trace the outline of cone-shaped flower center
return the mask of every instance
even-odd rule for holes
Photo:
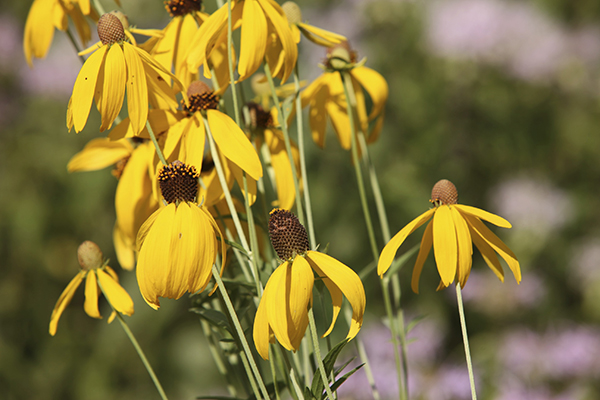
[[[289,23],[292,24],[297,24],[302,22],[302,13],[300,8],[295,2],[291,1],[286,1],[281,7],[285,14]]]
[[[248,109],[250,119],[249,124],[252,128],[260,128],[264,129],[273,125],[273,120],[272,116],[270,112],[265,110],[261,105],[254,102],[249,102],[245,105]]]
[[[335,70],[343,69],[347,69],[349,65],[356,63],[358,57],[357,52],[352,49],[348,41],[343,41],[327,49],[326,59],[324,63],[327,68]]]
[[[124,30],[123,25],[119,18],[115,15],[111,13],[107,13],[102,16],[98,21],[97,29],[99,37],[103,45],[108,45],[124,41],[126,37]]]
[[[202,2],[201,0],[171,0],[169,1],[165,1],[165,7],[171,16],[171,17],[182,16],[192,12],[199,11],[201,10]]]
[[[78,258],[79,263],[82,269],[87,271],[95,269],[102,267],[104,261],[103,254],[98,245],[91,241],[84,241],[79,247],[77,252]]]
[[[275,209],[270,213],[269,226],[269,234],[271,242],[279,258],[283,260],[288,260],[299,254],[305,254],[309,249],[309,243],[307,234],[304,227],[293,213],[283,209]]]
[[[185,110],[191,113],[202,110],[213,109],[217,109],[218,103],[218,98],[206,83],[199,81],[193,81],[188,88],[187,94],[189,99],[189,106],[184,106]]]
[[[458,195],[457,190],[454,184],[448,180],[442,179],[435,184],[432,190],[431,199],[430,201],[437,206],[442,205],[446,205],[457,204],[458,199]]]
[[[162,168],[159,173],[158,178],[161,191],[163,197],[167,203],[193,202],[196,200],[199,188],[199,184],[198,179],[200,175],[192,165],[187,165],[179,161],[174,162]]]

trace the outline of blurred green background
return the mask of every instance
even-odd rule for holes
[[[501,215],[513,223],[513,230],[495,230],[518,256],[524,276],[520,286],[509,272],[501,285],[475,251],[472,276],[463,292],[480,397],[486,399],[600,399],[600,206],[598,187],[600,180],[600,1],[540,0],[521,2],[497,0],[406,1],[394,0],[299,2],[309,23],[346,35],[361,57],[388,80],[390,91],[382,137],[369,148],[379,176],[393,234],[428,208],[431,186],[442,177],[452,180],[458,188],[460,201]],[[80,64],[63,34],[57,33],[48,57],[27,67],[22,52],[22,31],[30,2],[13,2],[0,10],[0,163],[0,399],[106,399],[159,398],[151,382],[120,326],[88,318],[82,310],[83,292],[81,288],[61,318],[56,337],[48,335],[48,323],[55,301],[78,269],[75,249],[84,239],[97,242],[111,260],[116,260],[112,246],[115,180],[109,170],[68,175],[65,164],[96,132],[99,120],[96,110],[83,133],[68,133],[65,126],[66,105]],[[422,274],[419,296],[410,291],[410,268],[401,269],[402,304],[409,319],[423,318],[412,333],[409,348],[412,398],[469,399],[467,379],[453,288],[435,293],[438,277],[431,257]],[[224,379],[218,375],[196,316],[188,312],[189,300],[163,301],[159,312],[151,310],[142,300],[133,274],[116,268],[137,309],[129,322],[172,400],[224,393]],[[322,245],[329,244],[329,253],[359,271],[371,258],[351,160],[330,133],[325,151],[307,141],[308,171],[317,235]],[[397,390],[386,330],[380,323],[383,313],[378,278],[371,276],[365,282],[369,304],[361,336],[377,363],[376,378],[383,397],[393,399]],[[122,0],[124,12],[141,28],[162,28],[168,20],[161,1]],[[302,40],[300,72],[310,81],[319,74],[324,50]],[[365,385],[358,373],[342,392],[342,398],[366,398]],[[422,231],[417,231],[399,253],[418,243]]]

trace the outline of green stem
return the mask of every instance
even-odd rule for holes
[[[232,397],[237,397],[237,391],[231,379],[237,375],[232,373],[228,367],[228,363],[224,357],[221,351],[222,350],[218,343],[218,341],[215,337],[209,324],[204,319],[200,319],[202,329],[207,339],[209,349],[212,355],[218,370],[225,379],[228,391]]]
[[[225,303],[228,313],[230,316],[242,347],[243,352],[244,352],[251,369],[258,384],[264,399],[269,399],[269,395],[258,369],[257,365],[254,359],[251,351],[233,305],[226,290],[223,282],[220,276],[220,272],[215,264],[213,264],[212,271],[214,277],[217,283],[219,291]],[[249,378],[252,382],[252,378],[250,375]]]
[[[347,71],[340,71],[340,75],[342,80],[347,107],[347,112],[349,120],[351,135],[351,146],[352,158],[358,185],[360,198],[368,233],[371,250],[375,261],[380,256],[376,242],[374,230],[369,211],[361,169],[358,156],[355,114],[356,106],[356,99],[349,87],[353,84]]]
[[[396,323],[393,312],[391,300],[390,301],[389,284],[387,279],[382,279],[381,283],[386,313],[389,323],[389,327],[391,332],[394,349],[394,353],[397,377],[399,385],[399,391],[400,399],[404,400],[408,399],[408,386],[407,388],[408,370],[406,364],[406,356],[402,357],[400,355],[400,344],[398,341],[398,335]]]
[[[103,7],[100,3],[99,0],[93,0],[92,2],[94,7],[99,15],[100,16],[104,15],[105,13],[105,11]]]
[[[293,174],[293,181],[295,190],[296,206],[299,220],[302,225],[306,225],[305,217],[300,194],[298,178],[298,174],[296,170],[296,167],[292,153],[291,143],[287,126],[287,122],[284,115],[279,101],[271,72],[268,63],[264,63],[264,70],[270,86],[272,98],[278,113],[278,117],[283,135],[288,157]]]
[[[308,309],[309,324],[311,337],[313,344],[314,354],[321,377],[323,383],[325,387],[328,399],[330,400],[334,400],[334,397],[330,387],[329,381],[327,376],[321,356],[316,327],[316,325],[312,308]]]
[[[247,218],[249,237],[250,235],[250,244],[253,256],[251,258],[253,270],[253,275],[255,279],[257,294],[259,297],[262,293],[262,288],[259,276],[259,272],[257,258],[258,257],[254,256],[259,254],[258,245],[254,220],[254,216],[250,207],[249,198],[248,188],[247,177],[245,172],[243,172],[243,178],[245,206]]]
[[[301,98],[299,94],[300,90],[300,83],[297,63],[294,70],[294,81],[296,93],[295,106],[296,106],[297,138],[300,162],[301,176],[303,180],[304,206],[306,207],[307,221],[307,225],[310,242],[314,248],[316,245],[316,241],[310,196],[307,175],[304,142],[304,135]]]
[[[163,400],[168,400],[168,399],[152,367],[146,357],[138,342],[133,333],[124,319],[121,314],[115,308],[111,303],[106,293],[101,284],[99,279],[96,279],[101,291],[105,294],[105,297],[112,309],[129,339],[134,347],[152,380],[156,388],[160,395]]]
[[[168,399],[160,383],[153,370],[144,353],[132,332],[127,324],[124,319],[119,312],[115,311],[118,319],[126,334],[130,340],[144,365],[162,399],[164,400],[168,400]]]
[[[255,282],[259,282],[259,280],[255,273],[253,266],[253,261],[251,260],[255,255],[252,253],[243,230],[229,190],[221,163],[219,153],[213,138],[210,127],[206,118],[203,115],[203,120],[211,153],[212,153],[214,162],[218,177],[226,199],[232,218],[243,248],[246,251],[250,258],[249,262]]]
[[[460,283],[456,282],[456,288],[457,300],[459,312],[462,333],[467,364],[472,397],[472,400],[476,400],[477,396],[475,386],[471,355],[470,354],[470,349],[467,331],[466,327],[466,323],[462,298]]]
[[[237,125],[241,127],[240,114],[240,110],[238,105],[237,92],[235,83],[233,62],[232,51],[233,40],[232,35],[232,9],[231,0],[227,0],[228,12],[227,30],[228,36],[227,45],[228,63],[230,79],[230,85],[232,92],[234,112],[235,120]]]
[[[75,49],[80,60],[82,64],[84,64],[86,59],[81,55],[78,54],[82,51],[81,50],[74,37],[71,31],[71,28],[69,27],[66,32],[67,35]]]
[[[163,165],[167,165],[168,164],[157,141],[156,137],[150,124],[149,121],[146,121],[146,127],[148,131],[151,140],[154,145],[157,154],[160,160],[163,164]]]

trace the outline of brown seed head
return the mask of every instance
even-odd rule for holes
[[[291,260],[294,256],[306,253],[309,249],[309,243],[307,234],[305,229],[296,216],[289,211],[282,209],[275,209],[271,211],[269,221],[269,234],[271,242],[279,258],[283,260]]]
[[[202,7],[202,0],[171,0],[169,1],[165,1],[165,7],[171,16],[171,17],[182,16],[193,12],[200,11]]]
[[[107,13],[102,16],[98,21],[97,29],[99,37],[103,45],[108,45],[124,41],[126,38],[124,31],[123,25],[120,19],[115,15],[111,13]]]
[[[90,241],[84,241],[78,248],[77,252],[79,264],[83,270],[90,270],[99,268],[103,266],[104,261],[102,252],[98,246],[94,242]]]
[[[198,194],[199,186],[198,179],[200,175],[194,166],[185,164],[180,161],[174,161],[174,162],[162,168],[158,175],[159,184],[163,197],[168,204],[174,203],[187,202],[195,202]]]
[[[291,1],[286,1],[281,7],[285,14],[289,23],[292,24],[297,24],[302,22],[302,13],[300,8],[295,2]]]
[[[442,205],[446,205],[457,204],[458,199],[458,195],[457,190],[454,184],[448,180],[442,179],[435,184],[432,190],[431,199],[430,201],[437,206]]]
[[[202,110],[212,109],[216,109],[218,105],[218,96],[215,95],[213,91],[206,83],[199,81],[194,81],[189,85],[187,93],[189,101],[189,106],[184,106],[184,109],[191,113]]]
[[[248,125],[253,128],[260,128],[264,129],[273,125],[273,120],[272,116],[270,112],[265,110],[261,105],[254,102],[248,102],[246,105],[250,119]]]

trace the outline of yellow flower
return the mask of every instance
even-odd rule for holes
[[[130,316],[134,313],[134,307],[133,302],[129,295],[119,284],[118,276],[106,263],[103,258],[101,251],[95,243],[88,241],[81,243],[78,249],[78,257],[80,265],[82,269],[71,281],[60,296],[53,310],[49,326],[49,332],[53,337],[56,332],[59,320],[63,312],[72,299],[75,292],[83,280],[86,279],[85,288],[85,295],[84,310],[92,318],[102,318],[98,308],[98,301],[100,293],[98,290],[99,286],[101,291],[105,296],[113,309],[113,313],[109,319],[110,323],[117,312]]]
[[[158,177],[163,197],[167,205],[155,211],[141,227],[137,236],[138,262],[136,270],[138,283],[143,298],[154,309],[160,308],[159,297],[178,299],[187,292],[193,293],[204,290],[209,283],[212,273],[212,267],[216,260],[218,249],[218,237],[223,237],[215,221],[206,208],[197,204],[198,184],[199,175],[194,167],[176,161],[163,168]],[[225,265],[225,241],[221,239],[222,266]]]
[[[116,15],[110,13],[102,16],[98,22],[98,34],[103,44],[85,62],[77,77],[67,111],[67,126],[70,130],[74,127],[76,132],[80,132],[86,125],[93,99],[95,98],[97,107],[102,117],[100,132],[109,129],[122,108],[126,87],[127,91],[128,114],[133,131],[139,133],[144,128],[148,114],[148,103],[155,103],[154,99],[158,97],[173,109],[178,106],[174,93],[163,77],[163,75],[173,79],[176,85],[182,90],[181,83],[158,63],[145,51],[125,41],[127,37],[122,23]]]
[[[171,16],[171,20],[163,30],[161,36],[152,38],[141,46],[145,50],[159,63],[166,69],[170,71],[174,68],[174,75],[181,81],[184,86],[188,86],[192,80],[196,79],[197,71],[188,71],[184,61],[184,57],[189,43],[201,24],[208,18],[207,14],[201,12],[202,5],[200,0],[171,0],[166,2],[165,7]]]
[[[123,268],[133,270],[135,263],[135,242],[138,230],[142,224],[158,207],[158,201],[152,194],[152,182],[150,178],[150,167],[154,160],[155,151],[151,142],[145,141],[135,147],[126,139],[111,141],[107,138],[98,138],[90,141],[81,152],[72,157],[67,166],[69,172],[90,171],[102,169],[115,164],[113,173],[119,180],[116,190],[115,199],[116,220],[113,232],[113,240],[118,261]]]
[[[23,45],[25,57],[29,65],[32,66],[32,58],[45,58],[52,42],[55,28],[63,31],[67,31],[69,24],[69,19],[71,19],[77,31],[82,43],[85,44],[91,39],[91,30],[84,16],[88,16],[95,20],[99,19],[95,12],[90,6],[90,0],[34,0],[30,10],[26,21]]]
[[[366,301],[363,284],[357,274],[348,267],[337,260],[325,254],[310,250],[306,231],[293,214],[286,210],[276,209],[271,212],[269,223],[269,230],[271,241],[279,257],[285,261],[271,275],[263,293],[254,321],[253,335],[256,348],[263,359],[269,359],[269,343],[274,341],[273,335],[285,349],[296,351],[299,346],[308,325],[308,308],[312,306],[312,291],[315,278],[314,273],[322,280],[331,295],[333,306],[333,319],[328,331],[322,336],[327,336],[332,331],[341,307],[343,296],[347,298],[353,309],[352,320],[347,339],[351,339],[356,336],[362,325]]]
[[[232,27],[236,29],[241,26],[241,38],[238,68],[239,77],[240,81],[249,77],[266,61],[274,76],[280,77],[283,83],[290,76],[296,64],[298,52],[289,24],[281,7],[274,0],[239,0],[231,2]],[[197,32],[189,46],[187,61],[189,70],[196,70],[210,58],[213,50],[227,40],[228,5],[225,4],[209,17],[202,25]],[[211,74],[208,68],[204,68],[204,76],[209,79]]]
[[[321,46],[330,47],[341,42],[347,40],[344,36],[319,28],[313,26],[302,21],[302,13],[300,8],[294,1],[287,1],[281,6],[286,16],[291,28],[295,42],[299,44],[302,34],[311,41]]]
[[[487,264],[501,281],[505,280],[503,269],[495,253],[496,252],[504,259],[516,278],[518,284],[521,280],[520,265],[514,254],[481,220],[485,220],[495,225],[505,228],[511,228],[511,224],[503,218],[480,209],[469,206],[457,204],[458,196],[455,186],[449,180],[440,180],[433,188],[431,201],[434,207],[413,220],[394,236],[381,252],[378,264],[378,273],[381,277],[390,266],[398,249],[409,234],[431,219],[425,230],[413,272],[411,284],[413,292],[418,293],[419,278],[425,261],[433,245],[436,264],[441,280],[438,290],[447,287],[456,279],[463,288],[468,280],[472,264],[472,242],[478,248]]]
[[[278,124],[273,112],[265,111],[261,105],[256,103],[251,102],[246,105],[250,120],[248,124],[256,136],[257,149],[261,149],[263,141],[268,151],[263,153],[267,167],[270,173],[269,175],[274,182],[278,200],[273,205],[283,209],[290,210],[294,204],[295,198],[295,190],[293,182],[293,172],[286,148],[283,134],[280,130],[275,128]],[[296,171],[300,173],[299,157],[299,153],[296,145],[292,141],[292,154]]]
[[[309,120],[313,139],[322,149],[325,145],[325,136],[328,116],[332,124],[335,132],[342,147],[348,151],[351,147],[351,134],[350,123],[347,111],[347,104],[340,72],[333,70],[332,60],[337,61],[341,59],[351,78],[356,98],[357,113],[359,121],[358,127],[365,135],[367,143],[371,143],[377,140],[384,120],[384,110],[389,91],[387,83],[379,73],[367,67],[355,65],[356,54],[349,50],[347,42],[342,42],[341,44],[329,49],[327,70],[304,90],[301,95],[303,107],[309,106]],[[372,105],[370,113],[367,113],[365,90],[371,99]],[[369,132],[369,125],[372,121],[372,127]],[[345,57],[349,62],[344,61]]]

